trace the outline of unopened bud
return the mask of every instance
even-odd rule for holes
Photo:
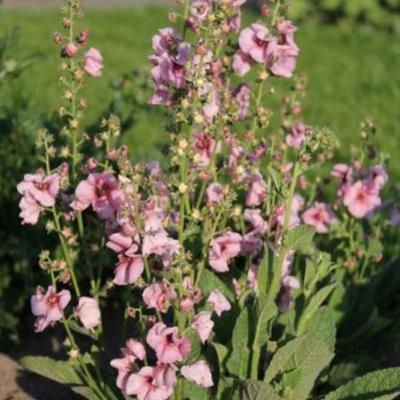
[[[59,33],[57,32],[53,34],[53,39],[54,43],[59,44],[61,43],[62,39],[62,35]]]

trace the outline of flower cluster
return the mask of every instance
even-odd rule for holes
[[[36,225],[42,212],[49,216],[46,229],[58,237],[62,259],[51,259],[49,250],[41,254],[41,265],[52,281],[46,292],[39,286],[31,299],[36,331],[42,331],[57,320],[63,324],[69,337],[70,353],[75,357],[90,389],[101,399],[106,382],[101,379],[102,367],[96,357],[82,356],[72,331],[82,332],[102,346],[103,307],[111,291],[114,299],[123,293],[125,318],[135,320],[134,330],[125,320],[125,345],[121,357],[110,360],[111,366],[117,370],[116,385],[124,395],[146,400],[182,399],[187,385],[197,385],[199,390],[210,390],[214,394],[225,376],[261,380],[269,360],[269,346],[303,334],[305,321],[310,317],[305,310],[323,302],[310,300],[317,290],[335,279],[332,264],[353,265],[355,257],[364,257],[358,272],[362,279],[372,256],[362,246],[365,237],[370,238],[362,225],[384,214],[383,190],[388,181],[384,161],[356,155],[350,164],[335,164],[329,177],[320,176],[324,162],[331,159],[336,140],[329,130],[310,127],[302,120],[300,100],[304,93],[304,81],[299,77],[282,101],[281,130],[266,134],[274,112],[266,106],[266,96],[273,93],[273,85],[294,76],[299,50],[294,39],[296,27],[285,17],[279,1],[270,21],[264,9],[262,16],[267,18],[241,30],[241,7],[246,0],[195,0],[187,3],[182,18],[171,17],[171,22],[183,19],[182,26],[160,29],[152,41],[151,78],[156,90],[149,103],[163,106],[167,110],[170,139],[165,169],[156,161],[131,165],[127,146],[117,147],[120,126],[115,115],[104,121],[100,134],[93,138],[80,131],[80,114],[74,106],[60,113],[67,123],[63,131],[69,140],[65,158],[70,159],[55,170],[51,168],[54,158],[46,134],[39,147],[44,149],[44,171],[26,175],[19,186],[22,223]],[[85,74],[96,77],[102,74],[102,58],[97,49],[91,49],[79,58],[79,51],[88,41],[88,30],[83,30],[76,40],[65,43],[61,54],[69,60],[68,68],[76,90],[64,94],[64,100],[79,104],[78,95]],[[332,177],[340,182],[335,200],[325,188]],[[80,145],[85,141],[94,146],[93,154],[81,154]],[[255,82],[242,80],[252,67],[258,71]],[[391,224],[400,222],[398,208],[393,208]],[[219,370],[210,354],[212,348],[219,354]],[[70,1],[72,15],[80,10],[79,2]],[[272,340],[275,322],[283,336]],[[63,20],[73,38],[73,21]],[[54,38],[58,44],[66,40],[58,33]],[[249,333],[249,320],[258,328]],[[90,291],[86,297],[81,294],[81,286]],[[243,325],[236,329],[227,320]],[[245,365],[238,370],[238,356]],[[329,257],[318,248],[331,251]],[[114,272],[103,268],[107,262]],[[327,297],[336,285],[330,284]],[[69,303],[77,305],[69,313]],[[91,376],[92,364],[97,378]],[[242,354],[251,354],[246,361]]]

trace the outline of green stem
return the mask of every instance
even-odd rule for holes
[[[55,207],[53,207],[52,211],[53,215],[53,219],[55,224],[59,239],[62,249],[64,257],[68,267],[69,272],[70,272],[73,285],[77,297],[81,296],[79,287],[75,273],[74,267],[67,245],[63,236],[62,235],[60,222]]]
[[[296,161],[292,177],[292,180],[289,191],[285,207],[284,223],[282,228],[281,239],[283,241],[289,226],[290,217],[292,208],[293,199],[297,183],[297,180],[300,173],[299,169],[299,165]],[[281,248],[278,259],[276,264],[277,268],[274,272],[274,274],[270,290],[270,299],[275,300],[278,295],[280,290],[280,286],[281,274],[284,262],[289,250],[281,243]]]
[[[254,347],[252,348],[251,367],[251,378],[257,380],[258,380],[259,363],[260,357],[260,350],[258,347]]]

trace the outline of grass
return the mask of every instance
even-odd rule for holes
[[[347,152],[358,136],[360,121],[370,115],[374,116],[379,128],[378,143],[396,159],[400,143],[400,49],[396,38],[386,33],[362,28],[355,30],[318,25],[309,21],[299,28],[298,41],[302,50],[299,62],[299,71],[305,71],[309,78],[308,95],[304,105],[306,122],[312,125],[327,125],[337,133],[342,143],[342,154]],[[101,49],[105,59],[105,73],[103,79],[91,81],[85,93],[90,105],[87,117],[87,124],[93,123],[101,112],[105,110],[112,96],[111,82],[132,69],[146,64],[150,49],[151,37],[157,29],[166,25],[166,9],[156,6],[121,10],[89,10],[86,21],[92,33],[90,44]],[[21,58],[31,52],[41,52],[47,55],[45,61],[33,67],[18,84],[17,90],[21,90],[30,96],[38,112],[51,112],[58,101],[57,76],[58,56],[56,48],[51,39],[51,33],[59,27],[57,12],[17,11],[1,10],[0,15],[0,37],[16,25],[22,27],[22,37],[19,45],[12,55],[17,58]],[[154,155],[156,146],[163,141],[163,124],[159,114],[142,112],[137,115],[136,125],[128,131],[127,140],[134,152],[140,155]],[[393,165],[396,175],[400,177],[400,165]]]

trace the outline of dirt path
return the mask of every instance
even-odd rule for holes
[[[127,7],[140,5],[159,4],[174,4],[174,0],[83,0],[81,4],[85,7],[97,7],[101,8],[120,7]],[[2,7],[7,8],[42,8],[52,8],[57,7],[63,2],[60,0],[3,0]]]

